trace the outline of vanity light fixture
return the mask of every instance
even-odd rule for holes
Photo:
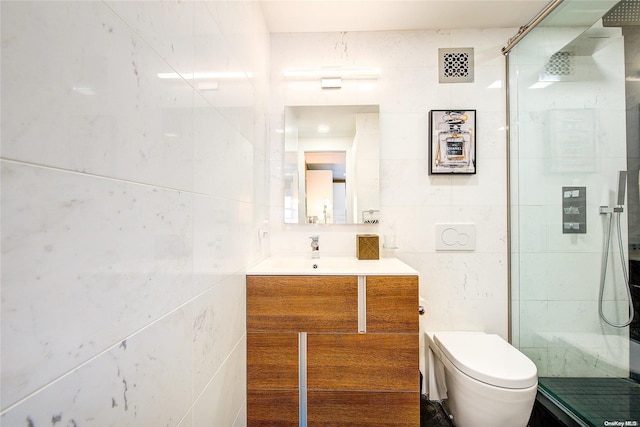
[[[380,75],[380,69],[373,67],[343,68],[341,67],[320,67],[322,68],[288,69],[283,71],[283,75],[286,79],[309,80],[320,80],[322,89],[338,89],[342,87],[342,80],[376,80]]]
[[[322,89],[340,89],[342,86],[342,79],[340,78],[322,78],[321,81],[321,85]]]

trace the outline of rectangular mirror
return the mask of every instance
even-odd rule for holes
[[[380,206],[379,186],[380,152],[379,107],[375,105],[343,106],[285,106],[284,203],[284,223],[356,224],[361,223],[377,223]]]

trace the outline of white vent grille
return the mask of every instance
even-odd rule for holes
[[[570,76],[574,74],[574,60],[572,52],[564,52],[560,51],[553,54],[548,61],[545,66],[545,76]]]
[[[473,48],[445,48],[439,49],[439,83],[469,83],[474,81],[474,72],[473,68],[474,60],[474,52]]]
[[[451,77],[455,78],[464,77],[468,77],[469,73],[469,57],[468,53],[445,53],[443,58],[444,62],[444,73],[445,77]]]

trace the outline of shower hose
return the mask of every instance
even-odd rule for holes
[[[609,253],[609,249],[611,237],[611,232],[613,217],[613,213],[607,213],[608,219],[608,225],[605,239],[602,263],[601,276],[599,295],[599,314],[602,320],[611,326],[618,328],[622,328],[628,326],[632,323],[634,316],[634,310],[630,288],[629,278],[623,249],[620,219],[621,210],[616,213],[617,232],[620,256],[623,274],[625,282],[627,295],[629,303],[629,317],[627,321],[621,324],[618,324],[611,321],[606,317],[603,311],[603,298]]]

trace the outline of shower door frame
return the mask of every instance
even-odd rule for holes
[[[506,152],[507,166],[506,164],[507,202],[508,211],[507,218],[507,252],[508,256],[507,269],[508,280],[507,281],[507,290],[508,306],[507,310],[508,322],[507,334],[509,343],[513,343],[512,326],[513,321],[512,302],[512,258],[511,227],[512,223],[511,218],[511,136],[510,128],[511,120],[511,97],[509,80],[510,78],[510,58],[509,54],[514,47],[531,31],[535,28],[561,4],[565,1],[563,0],[553,0],[537,15],[528,23],[520,28],[517,34],[512,37],[508,42],[506,46],[501,49],[505,59],[505,110]]]

